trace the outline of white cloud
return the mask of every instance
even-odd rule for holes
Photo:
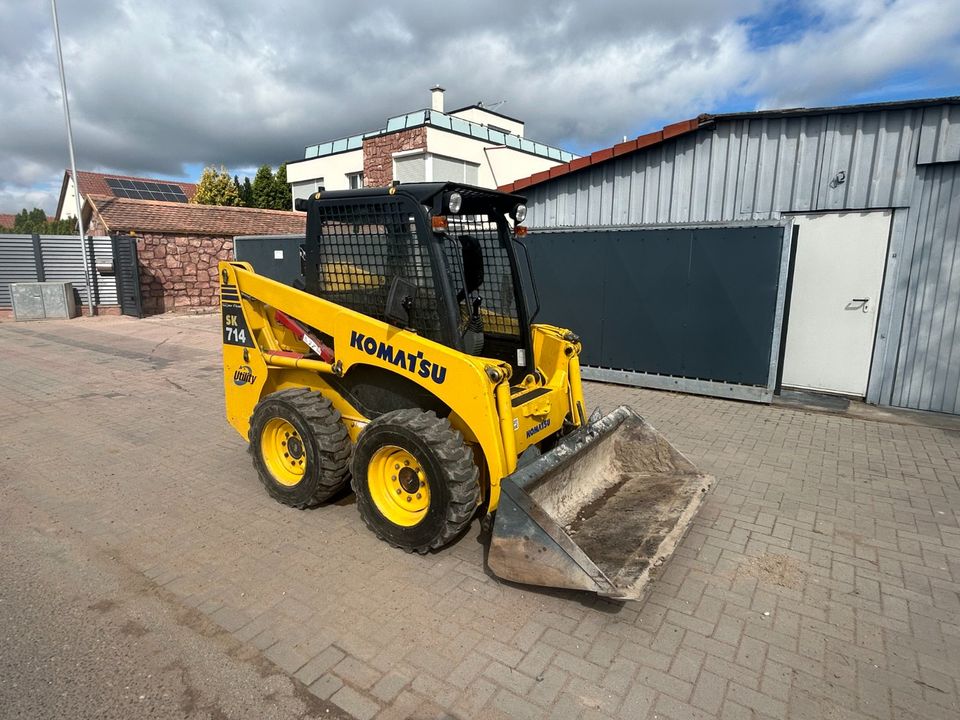
[[[429,104],[428,88],[438,82],[448,88],[448,105],[507,100],[501,111],[526,119],[529,136],[551,143],[573,142],[584,148],[605,146],[655,123],[670,122],[735,104],[737,108],[840,102],[883,87],[908,71],[940,65],[958,71],[960,3],[809,0],[802,8],[815,19],[810,27],[792,27],[782,42],[759,49],[751,44],[750,27],[786,6],[753,0],[707,3],[700,0],[580,2],[432,2],[412,0],[401,4],[294,1],[267,4],[251,0],[196,0],[190,3],[159,3],[142,0],[90,0],[60,5],[79,167],[176,177],[187,164],[224,163],[233,171],[299,158],[305,145],[382,126],[386,117]],[[33,201],[52,211],[67,157],[48,5],[0,0],[0,211],[14,211]]]
[[[869,1],[848,4],[822,3],[829,22],[827,29],[809,32],[795,41],[772,48],[757,64],[758,71],[749,88],[763,97],[761,105],[767,107],[810,105],[832,101],[840,94],[853,95],[868,89],[898,71],[933,63],[958,64],[958,45],[960,41],[960,3],[937,0],[913,0],[888,3]]]

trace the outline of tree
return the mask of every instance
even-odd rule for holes
[[[253,207],[253,192],[250,178],[245,176],[241,192],[241,197],[246,207]]]
[[[237,175],[234,175],[233,179],[234,185],[240,198],[240,206],[247,206],[247,204],[244,197],[243,188],[241,184]]]
[[[23,234],[67,235],[76,233],[76,221],[72,218],[61,220],[48,220],[45,210],[38,208],[29,211],[25,208],[14,217],[13,228],[0,228],[0,232]]]
[[[71,235],[76,234],[78,230],[77,226],[76,219],[71,217],[63,220],[48,220],[43,227],[43,230],[39,231],[38,234],[59,235]]]
[[[281,164],[275,175],[269,165],[264,165],[259,168],[252,184],[252,195],[250,205],[254,207],[269,209],[286,210],[292,209],[292,194],[287,181],[285,164]]]
[[[264,164],[258,170],[252,184],[253,206],[259,208],[273,208],[275,189],[274,176],[272,170],[269,165]]]
[[[191,202],[199,204],[230,206],[241,206],[242,202],[239,192],[233,180],[222,165],[219,170],[211,166],[204,168],[197,186],[197,191]]]
[[[278,203],[274,208],[284,210],[293,210],[292,192],[287,180],[287,175],[286,162],[279,166],[274,179],[275,181]]]
[[[21,212],[16,215],[14,219],[14,231],[18,233],[39,233],[47,223],[47,216],[44,210],[40,208],[35,208],[29,212],[25,207]]]

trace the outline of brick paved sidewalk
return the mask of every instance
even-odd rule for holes
[[[423,557],[388,548],[363,528],[350,497],[306,513],[279,506],[262,491],[242,441],[223,419],[217,317],[201,316],[133,320],[117,318],[0,325],[0,501],[32,504],[119,561],[136,568],[311,688],[359,718],[708,718],[955,718],[960,716],[960,436],[956,432],[594,384],[587,387],[590,406],[632,405],[718,482],[684,542],[644,604],[616,603],[577,593],[541,591],[500,582],[486,573],[476,527],[453,548]]]

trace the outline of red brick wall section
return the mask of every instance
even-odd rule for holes
[[[217,262],[233,258],[233,238],[199,235],[142,234],[138,236],[137,245],[140,269],[141,294],[144,314],[153,314],[191,307],[212,307],[218,304]]]
[[[364,139],[363,144],[364,170],[364,184],[368,187],[381,187],[389,185],[393,178],[393,153],[426,148],[426,127],[419,127],[390,134]]]

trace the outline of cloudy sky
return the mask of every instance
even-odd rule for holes
[[[879,101],[960,94],[960,3],[956,0],[796,0],[790,3],[755,0],[590,0],[430,2],[202,0],[58,0],[79,169],[194,180],[204,164],[223,164],[242,175],[260,164],[298,159],[308,144],[382,127],[387,117],[429,105],[428,88],[437,82],[447,88],[447,107],[505,100],[498,110],[527,120],[527,135],[581,154],[697,113]],[[38,205],[52,213],[68,159],[48,0],[0,0],[0,213]]]

